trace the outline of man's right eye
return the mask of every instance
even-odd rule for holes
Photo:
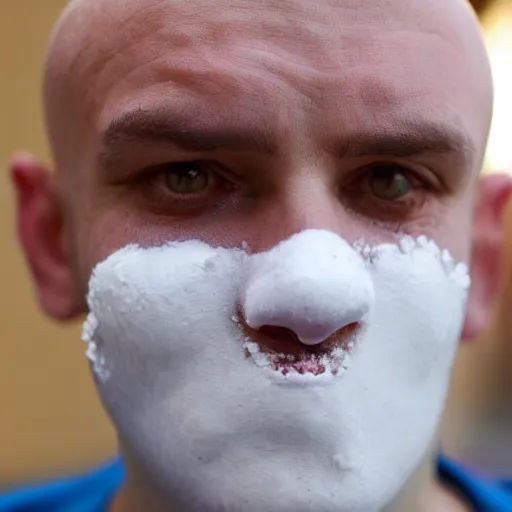
[[[215,186],[218,177],[213,170],[206,165],[195,161],[187,161],[167,164],[151,169],[152,178],[157,185],[167,188],[170,193],[178,195],[187,195],[201,194],[207,192],[210,188]]]
[[[166,166],[161,172],[165,184],[172,193],[187,195],[200,193],[208,189],[214,178],[211,171],[202,167],[195,162],[179,162]]]
[[[191,214],[210,208],[214,208],[232,188],[233,184],[222,175],[222,171],[217,164],[203,161],[181,161],[155,166],[145,171],[141,183],[144,196],[150,208],[165,212]]]

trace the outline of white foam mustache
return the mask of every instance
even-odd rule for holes
[[[175,309],[179,299],[190,305],[190,296],[182,297],[182,292],[201,295],[200,286],[191,291],[195,282],[208,290],[209,279],[217,283],[211,291],[212,304],[207,305],[197,297],[198,322],[204,309],[219,308],[219,313],[239,325],[237,314],[241,310],[246,324],[256,330],[265,325],[289,328],[304,345],[317,345],[350,323],[367,324],[375,306],[375,275],[387,266],[396,272],[402,265],[404,272],[400,279],[412,283],[422,277],[424,295],[439,281],[448,279],[459,298],[454,304],[463,303],[469,283],[466,265],[455,263],[447,251],[440,251],[436,245],[425,237],[404,237],[398,245],[388,244],[372,247],[359,242],[353,248],[339,236],[325,231],[309,230],[279,244],[270,251],[248,255],[244,250],[213,248],[199,241],[172,243],[147,250],[131,245],[117,252],[96,267],[91,279],[88,300],[91,312],[84,326],[83,338],[89,345],[87,353],[99,378],[106,378],[109,372],[105,359],[99,352],[94,336],[100,317],[117,308],[115,313],[129,323],[129,317],[144,311],[148,294],[166,301],[159,309],[163,318]],[[241,334],[244,346],[261,366],[262,360],[257,355],[258,349]],[[436,275],[428,276],[428,268],[420,260],[433,259],[440,264]],[[195,317],[195,311],[182,311],[183,318]],[[181,274],[189,282],[186,286],[175,278]],[[168,285],[168,293],[154,288]],[[178,262],[173,256],[179,251],[183,252]],[[430,319],[429,311],[424,311],[424,319]],[[189,272],[180,272],[182,265]],[[403,265],[407,258],[409,265]]]

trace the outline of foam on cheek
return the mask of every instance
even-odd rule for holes
[[[143,249],[130,245],[98,265],[91,278],[89,298],[90,314],[82,332],[104,402],[122,435],[156,480],[169,487],[183,511],[225,509],[249,512],[299,510],[373,512],[386,506],[417,466],[431,442],[441,413],[462,322],[469,279],[466,266],[458,263],[425,237],[404,237],[399,244],[368,245],[361,243],[352,246],[333,233],[314,230],[300,233],[267,252],[248,256],[244,250],[217,249],[196,241],[172,244],[161,248]],[[323,362],[328,370],[322,374],[275,371],[277,354],[264,352],[238,323],[242,320],[254,329],[267,325],[281,325],[295,331],[306,345],[312,346],[352,321],[363,326],[349,345],[333,349]]]
[[[95,337],[95,333],[98,326],[98,320],[94,314],[89,314],[83,326],[82,333],[82,341],[86,342],[88,346],[86,352],[86,356],[90,361],[93,372],[100,381],[106,381],[109,376],[109,372],[107,368],[105,358],[99,354],[98,346]]]
[[[239,277],[246,254],[239,250],[215,249],[199,241],[191,241],[183,243],[170,243],[161,247],[143,249],[135,245],[128,246],[113,254],[94,269],[89,285],[88,302],[90,312],[83,326],[82,338],[88,345],[86,354],[97,378],[104,382],[110,378],[115,361],[107,356],[108,351],[103,338],[107,338],[111,345],[123,346],[122,335],[131,328],[135,332],[143,331],[150,342],[164,352],[174,347],[177,359],[184,352],[201,349],[200,342],[204,344],[212,336],[225,336],[226,329],[237,330],[231,319],[235,312],[235,299],[238,294]],[[186,336],[173,345],[169,340],[172,331],[183,332]],[[198,345],[186,345],[187,332],[191,339],[198,339]],[[204,321],[209,317],[209,325],[205,328]]]

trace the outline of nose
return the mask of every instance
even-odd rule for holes
[[[372,280],[361,255],[343,239],[334,233],[318,230],[310,230],[297,234],[266,252],[252,255],[249,259],[248,276],[242,301],[245,321],[251,328],[259,330],[268,326],[292,331],[302,344],[311,346],[320,344],[338,331],[352,324],[363,321],[370,311],[374,302],[374,292]]]

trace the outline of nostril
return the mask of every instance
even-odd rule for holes
[[[259,343],[276,352],[287,353],[291,354],[300,352],[319,353],[327,352],[338,346],[346,349],[356,333],[361,326],[359,322],[354,322],[345,326],[323,340],[321,344],[310,345],[304,344],[296,333],[292,329],[280,326],[264,325],[256,331]]]
[[[305,346],[300,340],[297,334],[290,328],[280,326],[264,325],[256,331],[255,341],[257,342],[264,351],[269,351],[275,353],[298,356],[303,353],[308,352],[309,347]]]
[[[259,330],[260,333],[272,339],[277,340],[284,342],[295,343],[301,343],[299,338],[296,333],[292,330],[288,328],[278,326],[264,325]]]
[[[359,322],[355,322],[347,325],[332,335],[324,339],[322,343],[314,345],[308,345],[301,342],[298,336],[292,329],[280,326],[264,325],[258,329],[252,329],[243,322],[239,325],[245,326],[247,338],[259,345],[260,349],[264,352],[283,355],[297,359],[310,356],[319,357],[332,355],[332,351],[337,348],[347,351],[350,349],[355,337],[361,326]]]

